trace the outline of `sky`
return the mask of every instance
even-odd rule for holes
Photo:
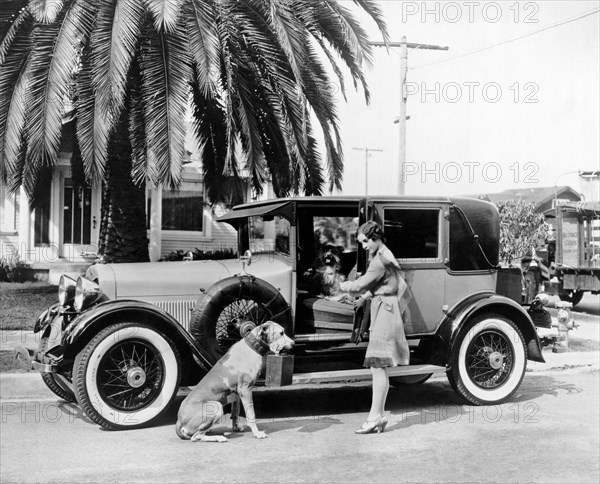
[[[384,13],[392,41],[400,41],[403,35],[410,42],[450,47],[447,51],[409,49],[407,83],[407,144],[405,194],[457,195],[501,192],[505,189],[569,185],[579,190],[578,170],[600,170],[599,132],[600,104],[599,1],[472,1],[436,2],[381,0],[380,5]],[[400,101],[400,50],[375,47],[373,67],[366,72],[372,98],[366,106],[362,90],[355,91],[348,73],[346,77],[347,103],[343,98],[336,83],[330,87],[337,95],[345,163],[342,194],[396,194],[398,189],[399,127],[393,121],[398,116]],[[381,40],[373,23],[360,16],[373,40]],[[368,156],[368,188],[365,184],[365,148],[373,149]],[[351,2],[341,2],[352,8]]]

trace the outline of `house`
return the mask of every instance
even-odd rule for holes
[[[56,265],[75,264],[85,267],[90,263],[89,253],[97,253],[101,214],[101,185],[87,188],[75,188],[71,176],[70,159],[72,155],[72,146],[69,141],[73,137],[74,122],[71,120],[63,125],[63,140],[59,159],[51,179],[41,196],[41,202],[31,213],[28,208],[28,199],[22,187],[16,194],[8,193],[7,187],[0,183],[0,257],[21,261],[35,268],[47,269]],[[172,251],[200,249],[204,252],[237,247],[237,234],[230,225],[216,222],[215,210],[206,203],[199,155],[190,136],[186,141],[187,155],[184,161],[183,181],[178,192],[147,185],[147,220],[150,258],[153,262]]]

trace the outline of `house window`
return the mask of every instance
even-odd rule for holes
[[[34,211],[34,242],[36,246],[46,245],[50,242],[49,237],[50,221],[51,199],[51,183],[42,183],[40,186],[38,197]]]
[[[64,243],[71,244],[89,244],[91,239],[91,189],[74,187],[71,179],[66,179],[64,189],[64,213],[63,236]]]
[[[200,181],[183,181],[179,190],[171,190],[163,189],[162,194],[161,229],[167,231],[202,232],[204,229],[204,205],[203,186]],[[148,196],[147,223],[149,229],[152,204],[151,206],[151,198]]]
[[[0,184],[0,232],[10,234],[14,234],[18,232],[19,212],[19,193],[14,194],[9,194],[7,188]]]

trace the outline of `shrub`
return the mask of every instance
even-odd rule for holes
[[[4,256],[0,257],[0,282],[10,282],[14,281],[16,269],[22,265],[21,261],[19,259],[18,255],[14,255],[10,256]]]

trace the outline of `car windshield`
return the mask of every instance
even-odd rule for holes
[[[270,220],[264,220],[263,217],[258,216],[249,218],[249,229],[250,249],[252,253],[278,253],[289,256],[290,252],[290,245],[289,241],[290,235],[290,223],[287,219],[277,216]]]

